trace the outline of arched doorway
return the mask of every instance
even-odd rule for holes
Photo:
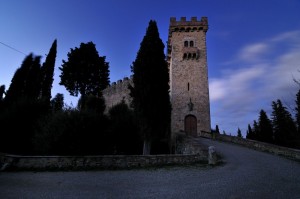
[[[197,135],[197,118],[193,115],[187,115],[185,118],[185,127],[184,125],[185,131],[187,134],[188,135],[196,137]]]

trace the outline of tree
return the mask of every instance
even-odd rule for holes
[[[93,42],[89,42],[87,43],[81,43],[79,48],[72,49],[67,55],[68,57],[68,61],[63,60],[63,64],[59,68],[62,72],[60,76],[61,80],[59,84],[64,85],[69,92],[73,96],[78,96],[78,94],[84,96],[90,94],[96,96],[102,95],[101,91],[109,85],[109,67],[108,62],[105,61],[105,57],[100,57]]]
[[[5,93],[5,85],[1,85],[0,88],[0,101],[2,101],[4,97],[3,97]]]
[[[55,97],[50,101],[51,109],[54,111],[52,112],[62,111],[64,106],[64,95],[60,93],[57,93]]]
[[[84,95],[86,96],[81,96],[78,102],[78,106],[77,108],[82,111],[93,111],[97,113],[102,115],[104,113],[105,107],[105,101],[101,94],[101,96],[88,95]]]
[[[298,135],[300,138],[300,88],[296,95],[296,101],[295,99],[296,104],[295,111],[296,109],[296,114],[295,114],[297,129]]]
[[[251,124],[248,124],[248,128],[246,138],[249,139],[254,139],[254,134],[250,125]]]
[[[260,141],[271,143],[273,142],[273,129],[272,124],[267,115],[265,111],[261,109],[258,122],[259,129],[259,133],[258,138]]]
[[[50,101],[52,97],[51,95],[51,91],[53,82],[54,78],[53,80],[54,73],[55,63],[57,51],[57,40],[55,39],[50,49],[45,61],[42,66],[41,69],[41,96],[44,101],[45,99],[45,101],[50,108]]]
[[[253,125],[253,138],[254,140],[258,140],[258,137],[260,133],[259,126],[260,125],[258,125],[256,120],[254,120]]]
[[[134,115],[133,110],[129,108],[127,104],[123,101],[122,102],[114,106],[108,111],[111,124],[110,127],[110,135],[111,139],[110,140],[113,145],[115,155],[116,154],[140,154],[142,149],[142,143],[139,135],[137,129],[136,121]]]
[[[243,138],[242,137],[242,136],[240,128],[239,127],[237,133],[237,137]]]
[[[214,131],[218,134],[220,134],[219,128],[217,124],[216,126],[216,130]]]
[[[4,97],[3,97],[5,93],[5,85],[1,85],[0,88],[0,113],[1,113],[3,106],[3,101]]]
[[[274,135],[274,139],[275,143],[281,145],[288,146],[290,141],[293,139],[296,131],[296,127],[291,115],[282,104],[282,103],[279,99],[275,102],[274,100],[272,103],[272,109],[273,107],[272,115],[272,119]]]
[[[13,77],[11,81],[10,87],[8,89],[6,93],[5,102],[10,103],[20,100],[20,98],[29,98],[32,100],[37,100],[39,96],[40,92],[41,85],[40,80],[40,56],[34,56],[32,53],[26,57],[23,62],[20,68],[18,68]]]
[[[143,154],[150,154],[151,149],[151,145],[155,144],[158,148],[161,146],[160,141],[165,139],[169,142],[171,114],[171,106],[169,94],[169,76],[167,63],[165,59],[164,49],[164,45],[161,39],[160,39],[156,21],[150,20],[146,33],[142,41],[138,52],[136,58],[131,67],[133,74],[133,86],[129,87],[132,100],[132,105],[138,120],[139,131],[140,131],[144,140],[144,147]]]

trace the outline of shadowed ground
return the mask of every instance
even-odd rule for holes
[[[300,163],[273,155],[226,143],[223,143],[205,139],[197,138],[198,141],[208,146],[214,145],[219,153],[224,157],[225,164],[214,167],[204,166],[170,167],[154,169],[140,170],[103,171],[61,172],[4,172],[0,173],[0,198],[97,198],[178,198],[233,199],[254,199],[274,199],[278,198],[287,199],[300,199]]]

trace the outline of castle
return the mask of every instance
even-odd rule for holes
[[[171,127],[172,133],[177,132],[184,132],[191,136],[200,136],[202,132],[211,132],[209,92],[208,83],[207,57],[206,38],[206,33],[208,29],[208,22],[207,17],[203,17],[198,21],[196,17],[192,17],[188,22],[184,16],[178,22],[175,17],[171,17],[170,20],[169,30],[167,46],[167,57],[170,79],[170,97],[172,106],[171,121]],[[122,80],[112,83],[110,87],[106,88],[103,92],[107,108],[109,108],[117,104],[123,100],[128,104],[131,102],[128,85],[133,83],[131,78],[125,78]]]

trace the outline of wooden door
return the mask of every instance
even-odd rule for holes
[[[185,117],[185,131],[187,134],[188,135],[196,137],[197,135],[197,121],[196,117],[192,115],[189,115]]]

